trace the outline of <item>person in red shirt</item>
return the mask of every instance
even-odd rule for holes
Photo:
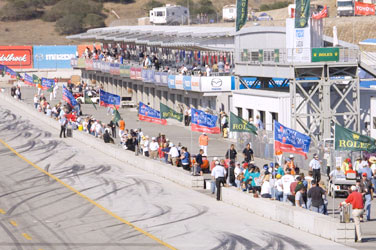
[[[345,172],[346,177],[348,173],[352,173],[356,174],[357,172],[353,170],[353,169],[351,162],[349,165],[349,169]]]
[[[349,195],[346,200],[341,203],[341,205],[345,205],[350,204],[352,205],[352,215],[354,220],[356,232],[357,240],[357,242],[362,242],[362,238],[360,224],[360,217],[363,215],[364,211],[363,198],[362,194],[358,192],[356,187],[355,186],[351,186],[351,190]]]

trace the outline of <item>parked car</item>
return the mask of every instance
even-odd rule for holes
[[[269,21],[274,19],[271,17],[271,16],[264,12],[265,13],[261,13],[257,19],[257,21]]]

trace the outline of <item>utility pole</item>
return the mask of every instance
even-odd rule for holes
[[[188,21],[187,22],[189,27],[190,23],[190,14],[191,16],[189,5],[190,7],[189,2],[191,0],[187,0],[188,15]]]

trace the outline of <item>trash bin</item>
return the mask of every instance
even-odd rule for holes
[[[340,211],[340,222],[343,223],[349,223],[350,221],[350,206],[341,206]]]
[[[66,134],[67,132],[67,137],[72,137],[73,132],[72,131],[72,126],[68,126],[67,129]]]

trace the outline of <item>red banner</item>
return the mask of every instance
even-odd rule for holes
[[[13,69],[28,68],[33,68],[32,47],[33,46],[0,46],[0,64],[5,65]]]
[[[328,17],[328,12],[326,4],[323,9],[319,12],[318,13],[314,13],[312,14],[312,18],[318,20],[323,18]]]
[[[375,5],[371,4],[368,4],[359,2],[355,2],[355,15],[361,15],[366,16],[371,15],[375,15]]]
[[[144,115],[139,114],[139,120],[149,122],[158,124],[167,125],[167,120],[158,118],[156,118]]]
[[[203,132],[213,134],[220,134],[220,128],[218,127],[210,128],[205,126],[201,126],[193,123],[191,123],[191,130],[194,131],[199,132]]]

